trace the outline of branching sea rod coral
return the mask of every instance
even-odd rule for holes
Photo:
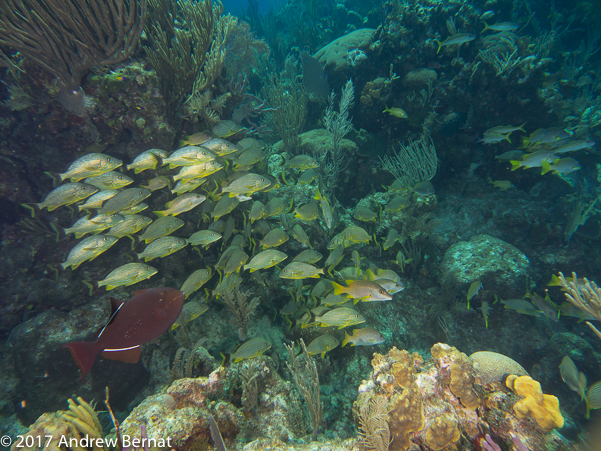
[[[93,66],[113,64],[125,60],[134,51],[140,37],[146,14],[146,0],[5,0],[0,7],[0,44],[10,47],[18,51],[26,58],[59,78],[69,91],[76,91],[85,72]]]
[[[313,427],[312,436],[312,440],[316,441],[319,428],[322,418],[322,407],[320,399],[320,395],[319,378],[315,362],[309,355],[303,340],[301,338],[300,343],[302,350],[302,355],[306,362],[304,369],[305,371],[302,370],[295,353],[295,348],[294,344],[288,345],[284,345],[289,354],[290,360],[287,364],[288,368],[292,374],[299,390],[304,398],[311,417]]]
[[[601,322],[601,290],[594,281],[590,281],[586,278],[579,280],[576,273],[572,273],[572,279],[568,281],[560,271],[559,276],[559,281],[561,285],[566,291],[565,295],[567,300],[579,309]],[[601,332],[588,321],[586,323],[597,336],[601,339]]]
[[[393,157],[387,156],[381,159],[384,169],[391,173],[404,187],[413,188],[417,183],[432,179],[436,173],[438,161],[435,146],[429,133],[425,132],[421,139],[416,141],[410,140],[408,146],[400,143],[400,149]]]
[[[292,155],[296,154],[300,142],[299,135],[302,131],[307,115],[307,105],[308,99],[304,89],[300,82],[293,78],[287,79],[280,75],[274,75],[266,85],[266,100],[272,110],[266,117],[266,124],[274,128],[281,138],[287,151]]]
[[[212,0],[206,0],[194,3],[181,0],[150,0],[149,16],[153,19],[145,29],[150,45],[146,49],[149,62],[156,71],[160,81],[160,88],[167,105],[168,112],[172,115],[183,102],[190,100],[210,87],[221,72],[225,58],[225,43],[228,35],[237,21],[229,15],[222,16],[223,6],[219,1],[213,4]]]

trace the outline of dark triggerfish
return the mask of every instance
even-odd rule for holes
[[[129,301],[122,301],[111,297],[111,314],[109,320],[102,330],[98,334],[95,342],[75,342],[64,345],[71,353],[81,372],[81,380],[88,374],[98,354],[102,353],[103,358],[131,363],[137,363],[140,357],[140,345],[154,340],[167,331],[179,316],[183,306],[185,295],[181,291],[166,287],[160,287],[137,291]]]

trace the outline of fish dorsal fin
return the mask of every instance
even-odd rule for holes
[[[374,281],[376,278],[376,276],[370,267],[365,273],[366,276],[366,280]]]
[[[98,332],[97,337],[97,338],[101,338],[100,337],[106,328],[107,327],[113,322],[117,314],[121,308],[125,303],[125,302],[115,298],[111,297],[110,298],[111,308],[111,312],[109,318],[107,322],[102,329]]]
[[[138,345],[133,347],[121,349],[106,349],[101,352],[102,356],[107,359],[121,361],[127,363],[136,363],[140,360],[141,350],[140,345]]]

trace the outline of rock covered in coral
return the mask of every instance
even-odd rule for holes
[[[299,153],[313,154],[317,154],[317,155],[325,153],[331,148],[331,136],[326,129],[315,129],[299,135],[300,140],[300,144],[298,148]],[[342,138],[341,143],[341,147],[344,152],[353,153],[357,151],[357,146],[352,140]],[[273,147],[275,153],[280,153],[284,151],[285,147],[283,141],[278,141]]]
[[[428,449],[432,450],[453,449],[471,450],[482,449],[481,442],[488,433],[503,450],[512,442],[512,437],[516,436],[529,449],[547,449],[552,441],[557,449],[567,450],[572,449],[556,433],[549,433],[530,418],[519,418],[512,407],[521,401],[501,383],[481,384],[474,377],[474,369],[468,357],[449,345],[438,343],[431,348],[431,358],[425,361],[417,354],[392,348],[387,355],[375,354],[372,361],[373,373],[359,388],[359,396],[354,405],[354,411],[362,433],[360,439],[363,445],[372,449],[379,443],[390,443],[389,450]],[[388,412],[385,423],[380,427],[370,430],[369,425],[381,421],[383,415],[374,415],[378,409],[364,409],[366,403],[379,404],[386,402]]]
[[[172,446],[179,450],[208,449],[212,442],[209,433],[209,413],[213,416],[226,443],[245,437],[262,436],[271,437],[278,443],[296,440],[305,434],[307,429],[304,424],[301,399],[291,383],[280,379],[270,358],[263,357],[233,364],[227,368],[221,367],[206,377],[178,379],[164,393],[150,396],[134,409],[121,426],[122,434],[141,439],[140,425],[145,425],[148,439],[172,437]],[[232,398],[227,394],[241,391],[241,406],[236,406],[228,401]]]
[[[335,70],[333,71],[343,70],[351,66],[355,66],[361,60],[367,58],[363,51],[369,47],[375,34],[376,30],[368,28],[362,28],[340,37],[331,42],[322,48],[314,55],[324,67],[327,70]]]
[[[226,403],[217,403],[209,410],[212,401],[217,399],[218,394],[222,392],[225,381],[225,373],[223,369],[212,372],[209,377],[178,379],[164,393],[151,396],[138,405],[121,425],[121,433],[132,438],[141,438],[140,426],[144,424],[148,439],[163,439],[167,437],[171,438],[171,446],[181,450],[194,449],[205,449],[210,442],[209,423],[209,414],[213,415],[226,441],[234,438],[239,432],[243,418],[233,405]]]
[[[482,282],[484,289],[497,293],[504,298],[521,297],[524,293],[525,282],[530,263],[525,254],[515,247],[504,241],[488,235],[476,235],[469,241],[462,241],[449,247],[444,256],[441,266],[443,277],[450,277],[459,285],[468,285],[478,280]]]
[[[505,376],[509,374],[519,376],[528,375],[527,371],[517,362],[507,356],[495,352],[485,351],[479,351],[470,355],[469,358],[475,370],[475,375],[481,378],[483,384],[488,384],[494,382],[501,382]]]

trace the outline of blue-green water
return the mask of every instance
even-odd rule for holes
[[[107,395],[122,437],[154,438],[151,449],[214,449],[219,440],[208,431],[211,414],[228,449],[411,449],[595,449],[594,431],[601,405],[600,283],[599,139],[601,134],[599,5],[595,2],[291,1],[270,7],[253,1],[236,7],[208,2],[120,0],[59,1],[72,22],[42,2],[20,0],[1,5],[0,204],[2,293],[0,307],[2,446],[41,448],[40,436],[51,435],[61,449],[76,447],[59,440],[87,434],[115,439],[117,432],[105,402]],[[538,380],[546,401],[522,406],[539,396],[505,380],[508,372]],[[468,355],[487,350],[484,362]],[[96,418],[83,402],[95,404]]]

